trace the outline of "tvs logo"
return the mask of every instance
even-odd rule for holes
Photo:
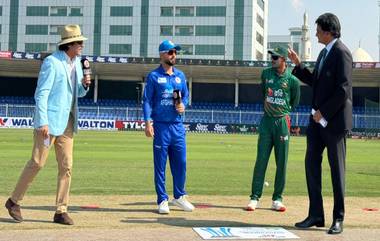
[[[0,118],[0,126],[5,126],[8,119],[9,118]]]

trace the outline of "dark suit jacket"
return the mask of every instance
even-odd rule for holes
[[[350,131],[352,127],[352,56],[348,48],[338,39],[332,47],[325,60],[319,75],[317,73],[321,56],[321,52],[317,60],[316,66],[312,72],[302,64],[295,67],[292,73],[302,81],[313,88],[312,108],[320,111],[322,115],[328,122],[327,129],[334,132]]]

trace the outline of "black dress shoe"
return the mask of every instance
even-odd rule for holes
[[[338,220],[334,220],[333,223],[327,233],[330,234],[339,234],[343,232],[343,220],[337,219]]]
[[[304,221],[296,223],[295,226],[299,228],[308,228],[313,226],[320,227],[324,227],[325,225],[324,219],[322,218],[311,217],[307,217]]]

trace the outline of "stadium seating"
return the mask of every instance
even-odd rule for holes
[[[184,121],[189,122],[218,123],[229,124],[253,124],[258,125],[263,113],[263,105],[259,103],[242,103],[236,108],[233,103],[205,102],[194,102],[189,106],[184,114]],[[84,98],[79,98],[79,117],[84,119],[135,120],[139,120],[143,119],[142,106],[135,100],[105,99],[99,99],[95,104],[92,99]],[[32,117],[34,112],[34,97],[0,96],[0,116],[17,117]],[[378,108],[365,108],[360,106],[354,108],[354,127],[359,128],[380,128],[380,112]],[[291,122],[292,126],[307,126],[309,121],[309,115],[311,107],[306,105],[301,105],[296,107],[295,111],[291,115]]]

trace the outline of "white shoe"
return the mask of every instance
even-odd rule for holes
[[[196,208],[186,199],[185,195],[182,196],[177,199],[173,199],[172,202],[172,204],[180,208],[185,211],[190,212],[194,210]]]
[[[168,214],[170,213],[169,204],[167,200],[165,200],[161,202],[158,206],[158,213],[163,214]]]
[[[246,210],[249,211],[254,211],[258,206],[258,200],[250,200],[250,201],[247,206]]]
[[[286,211],[286,207],[285,206],[281,201],[277,200],[275,201],[273,201],[272,204],[272,209],[276,211],[282,212]]]

